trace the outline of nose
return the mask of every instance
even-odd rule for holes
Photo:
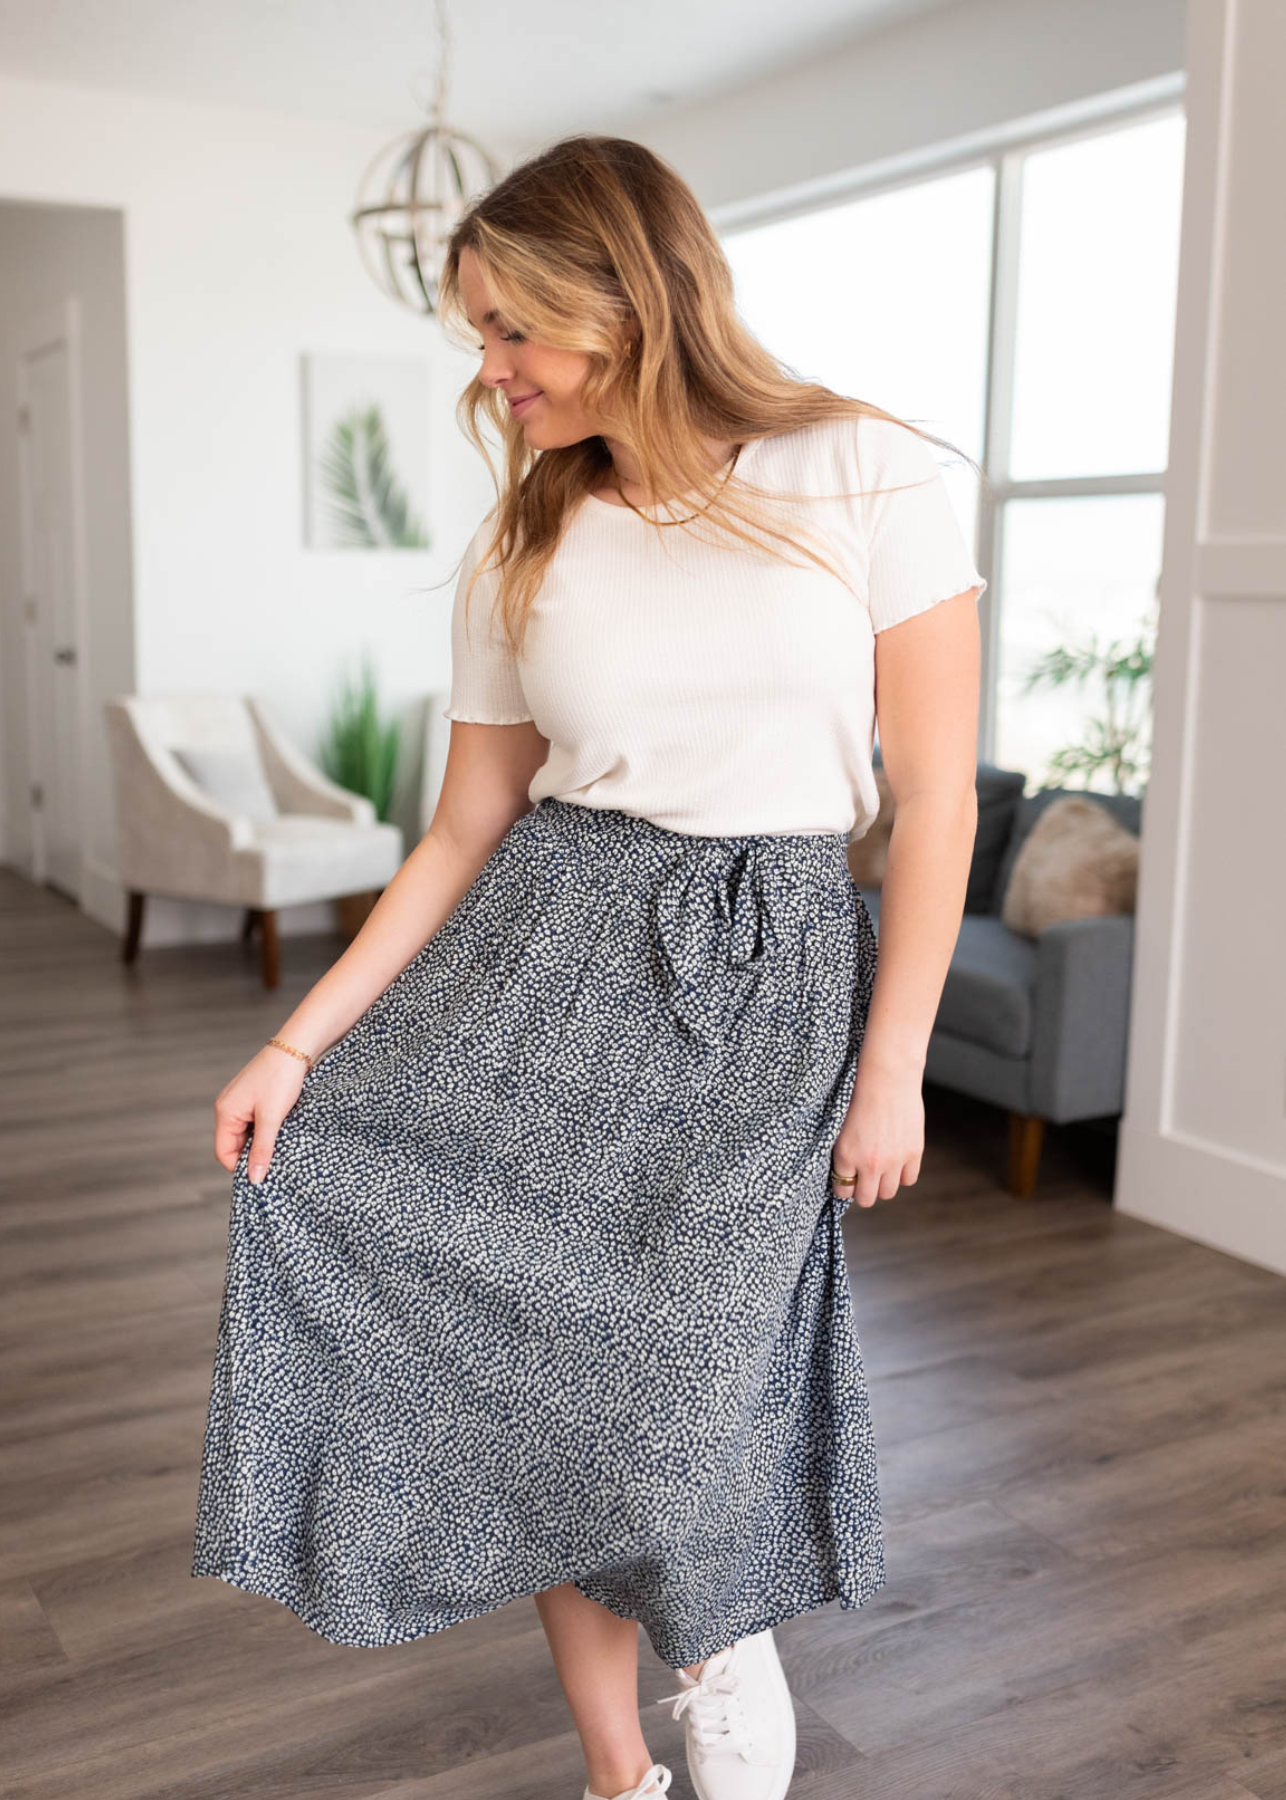
[[[487,386],[496,387],[513,378],[515,371],[512,356],[506,353],[506,346],[502,343],[492,343],[487,346],[483,354],[479,372],[479,379]]]

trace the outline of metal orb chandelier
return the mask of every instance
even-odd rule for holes
[[[356,208],[349,216],[362,258],[373,278],[388,295],[418,313],[435,316],[437,293],[448,236],[471,198],[500,178],[500,165],[475,139],[448,126],[446,119],[449,47],[444,0],[435,0],[438,52],[435,92],[428,126],[403,135],[379,152],[362,177]]]

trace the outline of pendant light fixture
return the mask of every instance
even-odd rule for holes
[[[438,283],[449,233],[470,199],[500,178],[500,165],[476,140],[446,122],[449,42],[445,0],[434,0],[438,50],[435,92],[427,127],[408,132],[384,148],[371,163],[361,181],[356,208],[350,215],[363,260],[378,285],[391,297],[418,313],[435,316]]]

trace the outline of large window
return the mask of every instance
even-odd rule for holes
[[[1183,156],[1183,114],[1174,106],[1062,137],[1037,139],[831,205],[725,231],[741,312],[752,329],[794,372],[874,402],[959,445],[987,471],[984,491],[965,464],[946,460],[943,471],[990,588],[983,601],[985,647],[982,755],[1042,781],[1101,789],[1138,785],[1146,769],[1146,681],[1160,568]]]

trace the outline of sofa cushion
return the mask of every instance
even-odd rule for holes
[[[1058,922],[1134,913],[1139,859],[1139,840],[1090,795],[1067,794],[1045,808],[1024,839],[1011,868],[1008,886],[1002,897],[999,916],[1010,929],[1033,937]]]
[[[1022,772],[1003,769],[995,765],[980,763],[977,768],[976,785],[978,804],[977,832],[964,903],[965,913],[996,913],[1003,890],[998,885],[1002,861],[1011,836],[1026,779]]]
[[[1011,1058],[1029,1055],[1032,1043],[1034,998],[1037,970],[1036,941],[1010,931],[998,917],[984,914],[964,915],[933,1028]],[[862,898],[878,927],[879,892],[861,888]]]
[[[1082,797],[1091,797],[1108,810],[1119,823],[1137,836],[1141,831],[1143,800],[1138,796],[1091,792],[1086,790],[1051,787],[1021,797],[1016,808],[1011,834],[998,872],[993,909],[999,912],[1018,853],[1027,834],[1046,808],[1055,801],[1072,794]]]
[[[210,799],[230,813],[256,820],[268,820],[277,817],[278,809],[257,754],[253,749],[198,746],[176,747],[172,753],[185,771]]]
[[[1004,1056],[1021,1057],[1029,1054],[1032,1046],[1037,957],[1036,941],[1012,932],[995,915],[965,915],[944,985],[934,1029],[982,1045]]]

